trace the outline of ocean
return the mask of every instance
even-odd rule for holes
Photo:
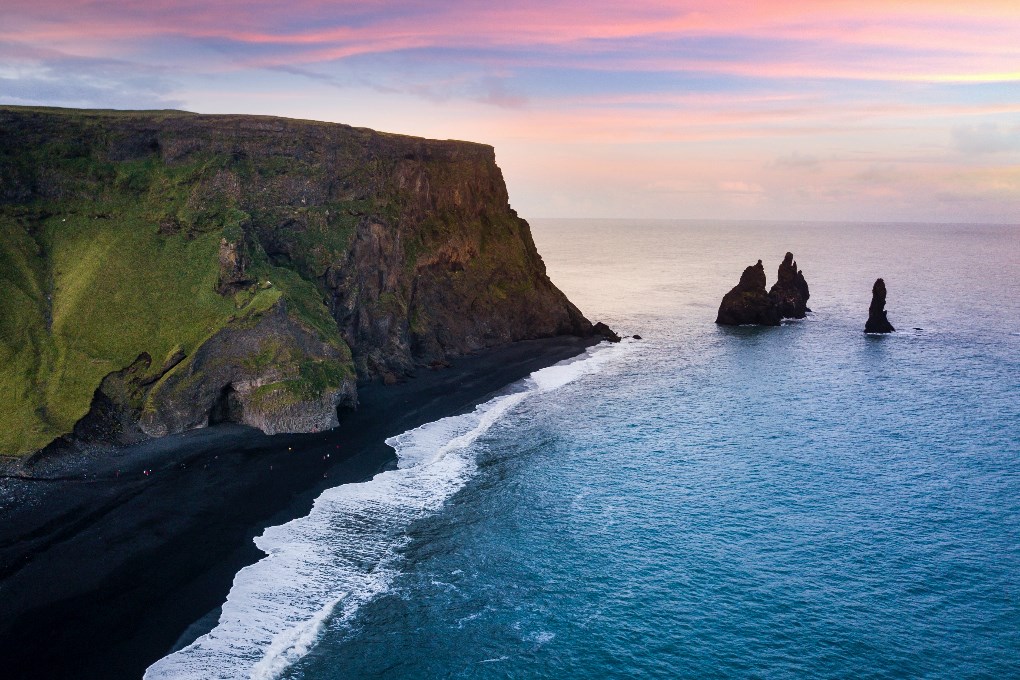
[[[554,282],[592,319],[604,321],[628,339],[542,371],[506,389],[471,413],[437,421],[389,440],[398,463],[369,482],[327,489],[308,516],[268,530],[255,541],[268,557],[238,573],[215,629],[150,667],[147,678],[985,678],[1020,676],[1020,226],[584,220],[534,220],[533,233]],[[743,268],[762,258],[771,285],[786,251],[792,251],[811,288],[809,317],[774,328],[723,328],[713,324],[720,299],[737,281]],[[873,281],[884,277],[894,335],[863,334]]]

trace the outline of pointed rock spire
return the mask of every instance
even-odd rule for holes
[[[887,292],[883,278],[878,278],[874,284],[872,293],[873,295],[869,310],[869,316],[864,329],[866,333],[889,333],[895,330],[887,318],[885,307]]]
[[[806,303],[810,296],[808,286],[802,271],[799,270],[791,252],[787,252],[783,261],[779,266],[777,280],[770,290],[769,295],[782,318],[804,318],[809,309]]]

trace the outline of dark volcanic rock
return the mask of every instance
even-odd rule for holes
[[[887,291],[883,279],[879,277],[876,281],[873,287],[873,295],[869,310],[869,317],[864,328],[866,333],[889,333],[895,330],[887,318],[885,307]]]
[[[241,244],[221,238],[218,257],[220,272],[217,290],[224,295],[231,295],[251,285],[254,281],[247,271],[250,263],[247,254]]]
[[[781,318],[778,309],[765,289],[766,279],[763,262],[759,259],[756,265],[747,267],[741,276],[739,283],[723,297],[715,323],[723,325],[742,325],[749,324],[778,326]]]
[[[792,253],[787,252],[778,270],[778,280],[771,288],[769,295],[782,318],[804,318],[809,309],[806,304],[810,296],[808,286],[802,271],[798,270],[797,265]]]
[[[621,337],[603,322],[599,322],[593,325],[593,335],[602,337],[610,342],[616,343],[621,341]]]

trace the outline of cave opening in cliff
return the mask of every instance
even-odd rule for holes
[[[232,383],[224,386],[221,390],[209,413],[208,425],[214,425],[224,423],[242,423],[242,405],[239,399]]]

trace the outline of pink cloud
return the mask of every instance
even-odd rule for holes
[[[522,0],[511,3],[429,0],[340,2],[324,0],[201,0],[4,0],[0,61],[8,73],[38,67],[54,92],[75,90],[85,76],[95,75],[97,96],[131,87],[134,73],[182,75],[163,89],[191,109],[316,117],[429,136],[466,138],[495,144],[514,196],[532,197],[526,212],[548,215],[556,194],[570,195],[567,205],[592,204],[591,210],[613,215],[641,204],[649,215],[710,214],[723,202],[747,215],[788,214],[799,205],[812,216],[837,216],[870,202],[893,207],[887,215],[925,214],[935,195],[969,206],[984,199],[994,205],[973,215],[995,215],[1020,205],[1016,148],[1003,136],[1016,125],[1020,101],[1005,88],[934,88],[925,83],[1020,82],[1020,11],[1015,0],[818,0],[630,0]],[[545,80],[531,92],[524,74]],[[363,60],[359,56],[395,54],[404,58]],[[412,70],[444,58],[443,68]],[[644,71],[636,85],[623,72]],[[961,104],[976,91],[988,99]],[[717,83],[741,89],[719,93]],[[572,76],[585,85],[569,88]]]
[[[248,65],[305,64],[426,47],[517,49],[525,59],[533,46],[559,50],[564,57],[594,52],[618,58],[614,67],[656,70],[689,70],[773,78],[824,78],[949,81],[1006,81],[1020,79],[1020,15],[1013,0],[977,0],[963,4],[942,0],[831,1],[814,5],[783,0],[757,2],[636,0],[623,6],[606,0],[545,2],[528,1],[502,5],[474,2],[448,3],[324,2],[313,0],[200,3],[195,2],[101,3],[79,0],[9,0],[5,7],[6,39],[32,44],[51,44],[76,53],[101,47],[120,54],[130,44],[141,50],[147,40],[158,37],[215,40],[275,50],[243,59]],[[648,58],[607,42],[636,39],[681,40],[698,37],[750,38],[808,43],[813,46],[804,60],[770,59],[757,55],[734,61]],[[834,48],[877,47],[907,51],[901,64],[889,64],[889,55],[872,59],[858,55],[850,63]]]
[[[584,107],[576,108],[554,104],[543,109],[538,102],[527,110],[488,115],[487,131],[478,138],[490,138],[494,135],[508,139],[556,141],[567,140],[576,143],[598,143],[691,142],[745,139],[787,138],[829,136],[867,130],[872,134],[897,130],[913,134],[920,121],[964,120],[1004,114],[1020,114],[1020,102],[1013,105],[943,105],[935,106],[875,102],[829,103],[793,99],[777,99],[774,106],[759,106],[741,100],[739,93],[727,98],[716,96],[699,103],[691,96],[680,106],[665,105],[657,108],[633,110],[594,106],[589,99]]]

